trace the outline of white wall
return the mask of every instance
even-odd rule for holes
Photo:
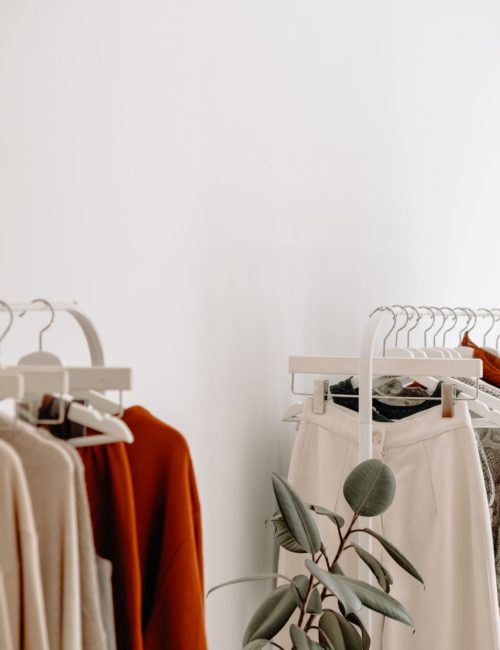
[[[355,353],[364,319],[371,308],[383,302],[498,305],[497,241],[500,234],[500,4],[491,0],[360,0],[356,2],[288,0],[140,0],[0,0],[0,126],[1,296],[7,299],[77,299],[96,319],[110,363],[132,365],[136,388],[129,401],[142,403],[186,434],[194,457],[204,511],[207,586],[237,575],[270,569],[273,545],[263,522],[272,510],[269,472],[285,470],[293,432],[279,417],[291,399],[285,361],[289,353]],[[253,585],[216,593],[208,603],[210,650],[239,648],[242,628],[264,587]],[[47,337],[47,346],[75,361],[85,359],[85,349],[76,329],[62,317]],[[6,359],[34,347],[38,318],[30,314],[3,345]]]

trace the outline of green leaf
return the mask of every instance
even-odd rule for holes
[[[265,648],[270,648],[270,645],[269,640],[265,639],[257,639],[244,646],[243,650],[261,650]]]
[[[384,573],[385,579],[387,584],[387,588],[385,590],[388,594],[393,583],[393,579],[392,576],[385,566],[381,565],[380,565],[382,570]]]
[[[329,639],[323,635],[322,634],[321,644],[321,648],[326,648],[326,650],[335,650],[334,646],[333,645]]]
[[[337,524],[341,528],[345,525],[345,520],[339,515],[321,506],[313,505],[309,505],[310,509],[319,515],[327,516],[332,522]]]
[[[322,615],[319,621],[319,627],[321,631],[320,642],[324,636],[329,640],[336,650],[363,650],[362,640],[353,625],[342,616],[336,612],[330,611],[326,611]]]
[[[291,625],[289,632],[290,632],[290,637],[293,643],[295,650],[309,650],[309,641],[306,634],[302,629],[295,625]]]
[[[343,488],[344,497],[354,512],[362,516],[371,517],[379,515],[386,511],[393,502],[396,488],[394,474],[389,467],[377,459],[371,459],[361,463],[354,468],[345,480]]]
[[[383,615],[411,626],[413,625],[413,620],[411,615],[407,609],[393,597],[365,582],[349,578],[345,576],[335,576],[337,581],[345,584],[351,591],[366,607]],[[346,616],[351,613],[346,606]]]
[[[355,624],[361,631],[362,637],[362,644],[363,650],[369,650],[371,645],[371,640],[369,635],[361,619],[355,613],[351,613],[346,617],[350,622]]]
[[[310,512],[299,495],[291,485],[283,478],[273,472],[272,477],[273,487],[280,511],[283,517],[285,524],[299,546],[310,553],[317,553],[322,545],[318,528]]]
[[[321,646],[314,641],[308,637],[304,630],[300,628],[296,625],[291,625],[289,630],[291,639],[294,646],[294,650],[321,650]]]
[[[255,640],[272,639],[283,627],[289,619],[297,607],[291,585],[284,585],[275,589],[265,598],[256,611],[248,624],[244,634],[243,643],[244,646]],[[299,587],[304,598],[307,589],[308,579],[304,576],[297,576],[295,580]]]
[[[327,589],[331,593],[339,599],[343,604],[347,612],[356,611],[362,609],[362,601],[353,591],[349,585],[345,582],[345,578],[339,575],[335,575],[321,568],[314,562],[306,559],[305,563],[310,573],[322,583]]]
[[[335,575],[345,575],[339,563],[337,561],[330,569],[330,573],[331,573]]]
[[[306,608],[306,612],[310,614],[322,614],[322,603],[320,594],[318,589],[314,588],[311,592]]]
[[[351,543],[357,554],[369,568],[372,572],[383,590],[388,593],[390,590],[390,585],[394,583],[391,576],[389,573],[376,557],[361,547],[354,543]]]
[[[275,532],[274,535],[277,542],[280,546],[289,551],[295,553],[307,553],[306,549],[302,548],[295,539],[287,527],[283,517],[276,517],[271,520],[275,528]]]
[[[207,593],[207,599],[210,594],[219,589],[223,587],[244,582],[259,581],[269,579],[281,578],[291,583],[292,582],[289,577],[278,573],[262,573],[260,574],[256,574],[252,576],[238,578],[222,583],[211,588]]]
[[[368,528],[364,528],[363,531],[369,534],[378,540],[389,555],[397,564],[418,581],[424,584],[424,581],[416,569],[410,561],[391,543],[381,535]]]
[[[299,575],[294,577],[291,583],[291,587],[294,598],[298,608],[302,607],[303,602],[309,581],[308,577],[304,575]]]

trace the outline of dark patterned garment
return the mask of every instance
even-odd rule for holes
[[[476,432],[483,448],[489,467],[490,467],[495,490],[492,511],[492,529],[494,546],[498,596],[500,601],[500,429],[477,429]]]

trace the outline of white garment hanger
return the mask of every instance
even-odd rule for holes
[[[468,396],[468,404],[471,411],[485,420],[482,425],[486,427],[486,422],[495,426],[500,426],[500,399],[477,390],[476,386],[471,386],[455,378],[445,377],[441,380],[445,383],[453,383],[460,392]],[[454,314],[452,326],[443,332],[443,344],[445,344],[447,334],[455,327],[458,317],[454,309],[446,307],[440,308],[432,307],[428,310],[433,318],[430,326],[424,331],[424,348],[419,350],[428,358],[463,358],[456,355],[447,355],[442,353],[450,350],[445,347],[437,348],[437,336],[444,327],[446,319],[444,312],[445,308]],[[397,347],[398,336],[412,319],[407,310],[412,308],[396,305],[393,307],[402,309],[406,315],[406,319],[403,324],[395,333],[395,341],[396,347],[384,352],[384,355],[402,358],[416,358],[415,349]],[[420,384],[432,392],[437,388],[439,382],[436,378],[429,376],[424,376],[415,378],[405,377],[399,379],[404,384],[410,383],[414,378]],[[427,347],[427,333],[434,327],[435,317],[434,310],[439,311],[444,317],[442,325],[435,333],[433,338],[434,348]],[[418,319],[414,326],[407,331],[407,345],[410,341],[409,336],[411,331],[415,329],[418,324]],[[384,338],[384,351],[387,340],[392,332],[392,329]],[[395,312],[389,308],[392,313],[394,324],[397,319]],[[390,378],[378,378],[386,384]],[[470,314],[465,330],[470,322]],[[476,425],[483,420],[475,420]],[[380,388],[385,384],[379,384]],[[465,349],[472,351],[469,347]]]
[[[11,398],[17,400],[24,398],[25,394],[30,393],[41,392],[45,389],[49,392],[63,392],[67,390],[68,382],[67,374],[62,367],[4,367],[0,362],[0,399]],[[0,350],[3,341],[13,325],[14,315],[10,305],[1,299],[0,304],[9,314],[9,322],[7,326],[0,336]]]
[[[496,320],[494,312],[499,310],[490,310],[485,308],[481,308],[480,311],[484,311],[486,313],[491,317],[492,321],[490,327],[486,330],[484,334],[483,333],[482,349],[498,357],[498,350],[487,346],[487,337],[492,330],[495,324]]]
[[[487,426],[487,422],[490,426],[500,426],[500,399],[481,390],[481,383],[477,386],[472,386],[463,382],[458,378],[445,377],[441,380],[445,383],[453,383],[458,391],[468,396],[469,410],[481,418],[475,420],[475,425]],[[443,346],[446,341],[446,335],[453,330],[458,320],[456,311],[448,307],[430,308],[432,313],[436,309],[442,313],[445,308],[454,314],[453,325],[443,333]],[[438,384],[437,378],[429,377],[420,377],[416,380],[430,390],[435,390]],[[413,350],[406,350],[401,347],[390,351],[390,355],[405,356],[413,356]],[[472,319],[477,319],[473,311],[464,310],[469,316],[468,322],[460,334],[460,342]],[[467,352],[467,358],[473,358],[473,350],[467,346],[462,346]],[[443,321],[443,325],[435,332],[433,341],[435,347],[437,334],[443,329],[445,321]],[[432,357],[432,351],[439,348],[423,348]],[[485,337],[492,330],[493,322],[491,328],[485,333]],[[435,320],[427,330],[425,334],[431,329]],[[485,310],[492,315],[492,322],[494,317],[491,311]],[[400,330],[405,328],[407,320]],[[444,346],[441,350],[448,350]],[[409,332],[407,341],[409,344]],[[459,358],[465,358],[461,354]]]
[[[389,330],[383,341],[383,355],[388,357],[409,358],[445,358],[443,354],[437,352],[432,348],[428,348],[426,344],[427,340],[427,333],[434,326],[435,320],[435,315],[432,309],[425,307],[429,312],[432,318],[431,326],[424,331],[424,348],[414,348],[410,347],[410,334],[418,325],[421,319],[418,310],[410,306],[393,305],[399,307],[406,315],[406,319],[403,324],[395,333],[395,348],[386,350],[387,342],[393,330]],[[438,384],[438,382],[435,378],[427,376],[411,377],[406,376],[399,378],[402,384],[408,384],[415,381],[430,391],[434,391]],[[414,325],[407,330],[407,347],[398,347],[398,339],[399,335],[413,318],[409,313],[409,309],[413,310],[416,316],[416,320]],[[389,382],[391,378],[374,378],[373,383],[374,388],[381,388]],[[397,318],[396,312],[391,308],[386,308],[392,313],[394,324],[396,324]]]
[[[288,407],[283,415],[282,420],[284,422],[300,422],[300,416],[302,412],[303,408],[303,402],[297,402]]]
[[[298,430],[301,420],[301,416],[303,409],[303,402],[296,402],[288,407],[285,411],[282,418],[282,422],[288,422],[295,423],[295,430]]]
[[[69,391],[73,396],[86,399],[90,405],[86,406],[75,402],[71,403],[65,415],[68,420],[84,427],[90,427],[100,434],[68,439],[68,443],[76,447],[105,444],[120,441],[131,443],[134,439],[132,433],[126,424],[119,418],[109,414],[111,410],[114,414],[121,413],[121,406],[96,393],[91,388],[124,390],[130,388],[130,370],[125,368],[107,368],[103,367],[81,368],[68,368],[63,365],[61,360],[57,355],[43,350],[43,334],[53,323],[55,316],[55,312],[49,302],[43,299],[37,299],[31,302],[42,302],[50,308],[51,318],[48,324],[39,332],[39,349],[22,357],[18,363],[18,368],[39,366],[46,367],[59,367],[67,373],[69,380]],[[34,418],[29,412],[24,411],[23,415],[34,424],[43,423],[38,419]],[[105,406],[104,413],[98,410],[98,406]],[[52,419],[44,423],[56,423]],[[39,393],[38,398],[44,395]]]
[[[474,311],[468,308],[458,308],[468,315],[468,319],[466,324],[464,328],[459,332],[459,345],[455,348],[455,352],[462,358],[474,358],[474,350],[470,346],[466,346],[462,345],[462,341],[465,333],[473,330],[475,326],[477,321],[477,317],[474,312]],[[474,323],[471,327],[470,324],[474,318]]]

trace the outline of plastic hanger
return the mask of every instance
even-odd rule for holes
[[[17,365],[32,366],[65,366],[60,357],[52,353],[43,350],[43,335],[52,325],[55,319],[55,312],[50,303],[44,299],[36,299],[30,302],[40,302],[48,306],[51,313],[51,317],[47,325],[42,328],[39,333],[39,349],[22,357],[19,361]],[[89,405],[104,413],[121,417],[123,413],[123,408],[121,404],[116,402],[93,390],[82,390],[78,391],[74,391],[74,396],[85,399]],[[24,316],[25,312],[20,312],[19,317]]]
[[[284,422],[300,422],[300,416],[302,412],[303,408],[303,404],[301,402],[297,402],[288,407],[283,415],[282,420]]]
[[[462,345],[462,341],[464,337],[467,332],[471,332],[474,328],[477,322],[477,318],[475,314],[472,309],[466,308],[457,308],[464,312],[468,317],[467,321],[464,328],[459,332],[459,345],[455,349],[456,353],[458,353],[461,358],[474,358],[474,350],[470,346],[466,346]],[[472,327],[471,324],[472,320],[474,321]]]
[[[482,418],[475,421],[476,425],[484,420],[496,426],[500,426],[500,399],[477,388],[477,386],[472,386],[461,381],[459,378],[443,378],[444,383],[453,383],[456,389],[469,398],[468,403],[470,411]],[[442,314],[445,309],[454,314],[452,326],[447,329],[443,332],[443,345],[445,345],[447,334],[453,330],[458,320],[458,316],[455,310],[449,307],[438,308]],[[434,389],[438,383],[436,379],[427,377],[425,378],[419,378],[418,381],[429,388]],[[464,310],[469,317],[464,330],[468,327],[472,316],[477,319],[473,311],[471,315],[468,310]],[[492,329],[494,322],[494,317],[491,311],[485,310],[492,315],[492,325],[489,330],[485,333],[485,337]],[[437,334],[443,329],[443,325],[436,331],[433,341],[435,345]],[[464,345],[468,351],[472,349]],[[433,323],[429,329],[432,329]]]
[[[500,332],[495,341],[495,354],[500,357],[499,353],[500,347],[499,349],[500,336]],[[491,311],[493,311],[500,312],[499,308],[494,310]]]
[[[443,313],[446,309],[450,314],[452,322],[451,321],[451,326],[446,329],[442,332],[442,349],[448,352],[451,358],[461,358],[459,353],[452,347],[446,346],[446,340],[449,333],[453,331],[458,321],[458,315],[455,309],[448,307],[444,306],[440,308]]]
[[[447,378],[441,380],[445,383],[452,383],[463,394],[468,397],[469,410],[495,426],[500,426],[500,399],[478,390],[476,386],[471,386],[456,378]],[[445,343],[447,334],[453,330],[458,320],[458,316],[455,310],[449,307],[437,308],[420,307],[419,309],[429,309],[429,313],[432,317],[432,321],[429,327],[424,331],[424,348],[422,352],[429,356],[440,356],[445,348],[441,349],[437,347],[437,335],[443,330],[445,322],[444,310],[447,310],[454,315],[452,326],[447,328],[443,333],[443,344]],[[435,332],[433,339],[434,347],[427,347],[427,334],[433,328],[435,321],[435,310],[439,311],[444,318],[442,326]],[[415,350],[396,347],[387,351],[388,356],[409,357],[415,357]],[[438,379],[431,377],[417,377],[416,381],[432,392],[438,386]],[[397,347],[398,336],[412,319],[408,312],[411,306],[396,305],[393,307],[403,309],[407,317],[402,326],[396,331],[395,342]],[[407,332],[407,344],[410,344],[410,332],[414,330],[418,324],[418,320]],[[413,381],[408,377],[403,377],[399,379],[403,385]],[[471,321],[471,315],[467,310],[465,315],[469,316],[465,330]],[[397,319],[394,311],[389,308],[392,313],[394,324]],[[392,329],[384,338],[384,346],[392,331]],[[392,378],[385,378],[385,386],[390,382]],[[443,355],[443,358],[458,358],[454,356]],[[474,422],[477,426],[478,419]]]
[[[480,311],[486,312],[491,318],[491,324],[489,328],[485,332],[483,335],[482,348],[486,351],[498,357],[497,349],[494,349],[487,346],[487,337],[493,329],[495,324],[496,320],[494,313],[494,310],[490,310],[485,308],[481,308]]]
[[[423,349],[410,347],[410,333],[416,329],[421,319],[418,311],[421,307],[417,309],[411,306],[393,305],[402,309],[406,315],[406,319],[403,324],[395,333],[395,347],[386,351],[386,343],[393,330],[391,330],[386,336],[383,343],[383,355],[393,357],[426,358],[431,355],[426,354],[426,344]],[[406,377],[400,377],[400,380],[403,385],[412,383],[414,381],[431,391],[434,391],[438,384],[437,380],[431,377],[424,376],[416,378]],[[416,320],[414,325],[407,330],[407,347],[398,348],[398,337],[401,331],[405,329],[407,325],[412,319],[408,311],[409,309],[413,310],[416,316]],[[426,307],[422,307],[429,310],[429,315],[433,318],[429,328],[424,331],[424,342],[426,343],[427,332],[431,330],[435,322],[435,315],[433,311]],[[391,378],[385,378],[385,381],[374,383],[374,387],[381,389],[391,381]],[[398,318],[393,309],[388,308],[392,313],[395,324]],[[443,355],[433,355],[441,357]]]
[[[66,413],[66,418],[72,422],[99,432],[99,435],[92,435],[68,439],[68,443],[76,447],[105,444],[120,441],[131,443],[134,439],[132,433],[126,424],[120,419],[106,412],[101,412],[91,403],[88,407],[72,401]],[[39,349],[22,357],[19,361],[19,367],[26,366],[57,366],[64,368],[62,361],[57,355],[43,350],[43,335],[53,323],[55,318],[55,312],[49,302],[43,299],[37,299],[31,302],[41,302],[48,306],[51,313],[50,321],[39,333]],[[84,398],[95,404],[103,405],[116,413],[120,411],[121,407],[110,400],[87,390],[77,390],[72,397]],[[77,382],[87,375],[90,379],[98,375],[104,381],[113,369],[101,369],[90,368],[86,373],[84,369],[75,369],[74,373]],[[47,423],[56,423],[52,420],[41,421],[24,412],[25,417],[34,424]],[[69,372],[70,382],[69,390],[71,391],[71,372]],[[60,423],[61,417],[56,421]]]

